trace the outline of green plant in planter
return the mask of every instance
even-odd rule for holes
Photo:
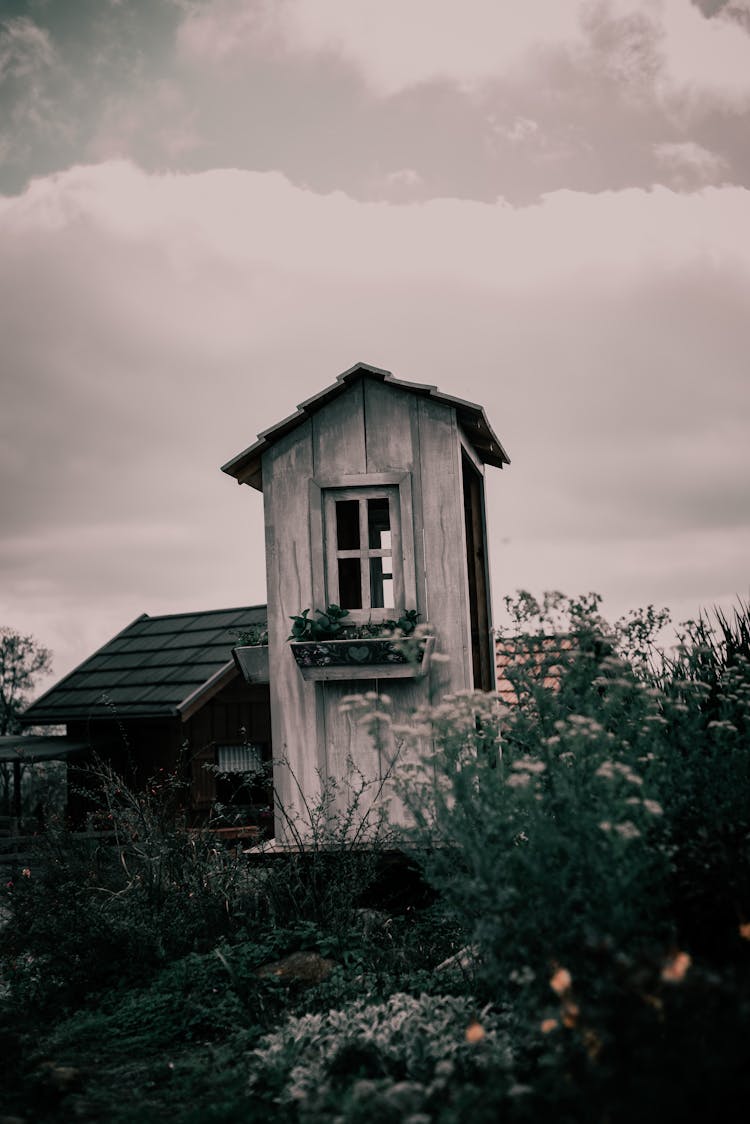
[[[268,633],[267,622],[261,624],[253,625],[243,630],[236,630],[231,633],[237,642],[237,646],[260,646],[268,644]]]
[[[387,638],[392,635],[408,636],[413,634],[417,624],[419,615],[416,610],[405,610],[398,619],[389,619],[381,622],[343,623],[345,618],[349,616],[349,611],[331,603],[325,610],[315,610],[318,619],[309,615],[313,611],[309,608],[291,617],[293,628],[287,640],[301,642],[309,642],[379,638]]]

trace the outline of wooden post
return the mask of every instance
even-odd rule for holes
[[[16,818],[20,826],[21,812],[21,762],[17,757],[13,762],[13,779],[14,783],[13,802],[13,817]]]

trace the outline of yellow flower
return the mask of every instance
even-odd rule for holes
[[[550,986],[557,995],[562,995],[570,989],[572,983],[572,979],[568,970],[564,968],[558,968],[550,980]]]
[[[547,1018],[542,1021],[540,1028],[543,1034],[548,1034],[557,1028],[558,1024],[557,1020],[553,1018]]]
[[[473,1021],[467,1028],[465,1034],[466,1041],[471,1044],[475,1044],[481,1041],[485,1036],[485,1030],[477,1021]]]
[[[674,983],[680,983],[684,978],[692,962],[689,953],[677,951],[666,962],[661,973],[661,977],[665,982]]]
[[[561,1008],[562,1020],[564,1026],[569,1029],[575,1027],[580,1013],[580,1009],[578,1005],[567,998],[563,1003]]]

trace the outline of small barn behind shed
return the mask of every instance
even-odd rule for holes
[[[217,804],[241,803],[246,821],[269,811],[271,796],[259,783],[244,789],[239,780],[249,769],[271,760],[271,738],[268,673],[249,686],[238,673],[232,654],[238,632],[265,625],[266,606],[153,616],[140,616],[32,704],[21,718],[26,727],[66,727],[66,737],[59,737],[61,757],[70,743],[76,745],[76,764],[90,763],[96,754],[108,762],[129,782],[140,787],[160,770],[180,770],[188,785],[186,807],[188,822],[200,823]],[[72,788],[68,805],[74,819],[80,819],[85,810]],[[54,738],[45,738],[49,753],[54,750]]]

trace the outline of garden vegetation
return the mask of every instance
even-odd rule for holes
[[[102,765],[91,778],[113,832],[107,843],[51,829],[27,867],[11,872],[3,892],[0,949],[4,985],[0,1039],[7,1074],[1,1112],[24,1121],[90,1120],[226,1124],[236,1121],[443,1124],[521,1122],[727,1121],[744,1118],[750,1089],[750,619],[748,605],[684,626],[678,647],[667,655],[654,642],[664,617],[649,608],[611,627],[600,618],[598,598],[549,595],[540,603],[524,593],[514,603],[516,654],[508,669],[514,698],[469,693],[440,700],[395,729],[383,695],[350,700],[356,716],[399,749],[393,770],[415,826],[395,840],[380,817],[362,831],[362,785],[344,814],[324,783],[301,851],[257,862],[180,828],[180,781],[161,774],[144,793],[133,793]],[[384,879],[384,860],[397,846],[410,863]],[[416,868],[422,884],[402,891]]]

